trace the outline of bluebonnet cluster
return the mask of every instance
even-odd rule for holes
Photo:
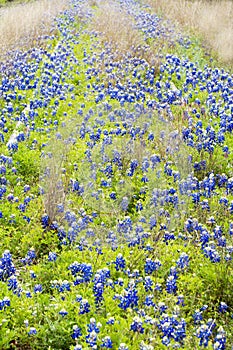
[[[2,310],[6,307],[9,307],[10,305],[10,299],[8,297],[4,297],[1,301],[0,299],[0,310]]]
[[[138,333],[144,333],[144,329],[142,325],[143,324],[142,320],[138,317],[135,317],[133,320],[133,321],[130,326],[130,330],[131,330]]]
[[[37,332],[36,328],[32,327],[31,327],[28,332],[29,335],[36,335],[37,333]]]
[[[223,328],[224,327],[219,327],[218,331],[217,329],[217,334],[214,340],[213,349],[216,350],[224,350],[226,347],[226,333]]]
[[[80,327],[79,327],[76,325],[73,326],[73,331],[71,335],[72,338],[76,340],[77,339],[82,335],[82,331],[81,331]]]
[[[74,282],[75,285],[78,284],[90,281],[93,274],[91,264],[87,264],[83,263],[73,262],[68,268],[71,272],[74,277],[77,277],[75,281]]]
[[[106,336],[106,337],[102,339],[102,342],[101,347],[104,348],[109,349],[113,348],[112,340],[111,340],[110,336]]]
[[[205,324],[203,324],[199,327],[198,328],[196,332],[196,337],[199,338],[199,345],[202,346],[207,347],[208,345],[210,336],[211,336],[216,325],[214,321],[215,320],[209,319],[207,323]]]
[[[180,319],[180,321],[175,315],[170,317],[166,314],[163,314],[160,319],[158,326],[159,329],[162,333],[162,340],[163,344],[167,346],[169,345],[171,340],[173,339],[177,342],[181,344],[182,344],[184,339],[186,336],[186,323],[184,319]]]
[[[118,254],[116,258],[116,261],[114,262],[116,270],[117,271],[124,269],[126,266],[126,262],[122,255],[123,254]]]
[[[21,260],[24,265],[31,265],[34,261],[36,258],[36,253],[34,248],[31,248],[27,253],[25,257],[26,258],[24,258]]]
[[[107,280],[110,276],[110,270],[106,268],[103,269],[98,271],[97,272],[94,276],[93,283],[93,293],[95,298],[95,302],[97,306],[98,306],[102,303],[104,290]]]
[[[88,301],[89,300],[83,299],[80,301],[80,307],[79,314],[83,314],[91,312],[90,311],[90,305]]]
[[[16,269],[12,260],[12,258],[11,254],[7,249],[2,255],[1,259],[0,260],[0,281],[5,281],[10,277],[15,274],[16,270]]]
[[[115,296],[115,298],[119,299],[120,303],[118,305],[121,309],[125,310],[129,308],[133,308],[138,306],[139,297],[138,296],[138,292],[136,288],[135,282],[132,280],[131,282],[130,280],[128,287],[124,290],[122,295],[118,296]]]
[[[147,258],[146,261],[144,268],[145,273],[147,274],[151,274],[155,271],[156,271],[160,268],[161,264],[162,263],[158,260],[156,260],[154,261],[149,258]]]

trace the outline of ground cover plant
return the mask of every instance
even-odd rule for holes
[[[134,0],[115,0],[111,2],[72,0],[67,8],[54,18],[53,33],[42,40],[44,45],[32,47],[26,51],[18,48],[12,51],[10,60],[2,62],[0,71],[0,349],[141,349],[145,350],[173,348],[190,349],[231,349],[233,341],[232,243],[233,227],[233,186],[232,99],[233,77],[207,54],[198,39],[181,33],[171,22],[157,15],[150,6]]]

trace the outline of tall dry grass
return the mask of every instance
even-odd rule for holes
[[[133,19],[128,16],[124,11],[111,2],[104,1],[102,2],[98,2],[96,3],[98,7],[97,12],[92,22],[92,26],[93,30],[100,32],[103,40],[111,44],[114,50],[120,55],[126,53],[128,53],[133,50],[135,51],[143,42],[143,37],[134,26]]]
[[[145,60],[149,64],[158,69],[160,62],[160,53],[161,49],[165,44],[164,40],[159,39],[149,45],[146,44],[142,33],[137,28],[133,17],[127,13],[117,4],[111,1],[97,1],[95,3],[97,10],[91,24],[91,29],[100,33],[100,37],[104,43],[109,43],[113,51],[115,59],[120,59],[124,56],[130,57],[137,57]],[[92,3],[94,0],[90,0]]]
[[[69,1],[67,0],[38,0],[38,1],[26,3],[18,4],[0,9],[0,58],[3,58],[7,51],[12,50],[16,50],[22,48],[27,48],[35,44],[35,42],[39,37],[50,34],[54,23],[54,17],[66,8],[67,8]]]
[[[146,0],[154,10],[157,13],[161,14],[161,13],[170,19],[177,21],[180,25],[189,29],[190,30],[200,34],[211,48],[219,55],[222,60],[229,63],[233,63],[233,2],[229,0],[217,0],[213,1],[203,0],[196,0],[192,1],[184,0]]]

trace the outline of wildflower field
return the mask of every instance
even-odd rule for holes
[[[54,18],[51,30],[30,42],[30,48],[12,48],[0,64],[0,349],[47,350],[114,349],[121,350],[200,349],[231,350],[233,345],[233,274],[232,265],[233,243],[233,77],[231,68],[212,58],[198,37],[185,34],[170,20],[156,13],[150,5],[137,0],[92,1],[88,0],[71,0],[63,10]]]

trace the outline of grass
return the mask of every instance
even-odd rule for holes
[[[233,2],[228,0],[219,1],[197,0],[193,1],[183,0],[169,0],[165,1],[161,0],[150,0],[147,1],[156,13],[162,14],[174,22],[174,21],[190,32],[195,33],[195,35],[199,34],[205,40],[207,44],[213,51],[217,53],[222,61],[233,66],[233,46],[232,42],[233,32]]]
[[[129,16],[125,12],[123,9],[119,9],[113,2],[100,2],[95,5],[97,8],[97,14],[94,19],[92,23],[92,28],[101,34],[103,42],[108,42],[113,48],[115,52],[117,57],[127,54],[134,53],[137,49],[142,43],[143,39],[142,35],[137,31],[133,22],[133,19],[129,20]]]
[[[8,51],[12,50],[16,51],[17,50],[29,48],[35,46],[38,41],[38,39],[52,33],[54,29],[54,17],[58,15],[62,11],[67,8],[68,2],[67,0],[40,0],[36,1],[23,3],[18,3],[13,6],[5,7],[0,10],[0,58],[6,57]]]

